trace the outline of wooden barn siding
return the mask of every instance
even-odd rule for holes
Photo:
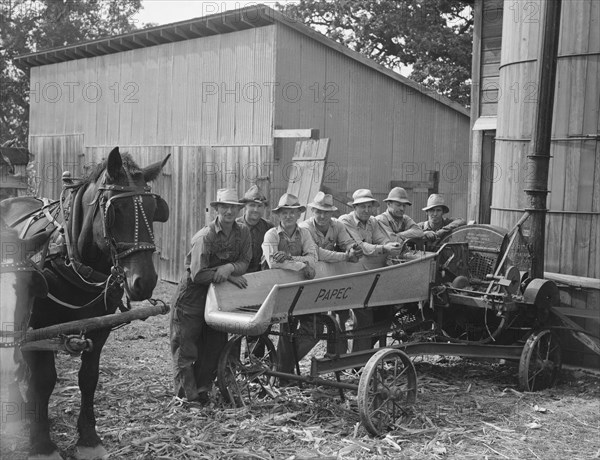
[[[281,88],[290,83],[302,87],[302,97],[296,102],[282,91],[275,91],[274,125],[284,128],[318,128],[321,135],[332,140],[323,183],[338,193],[349,195],[358,188],[371,188],[378,199],[386,198],[391,180],[423,181],[429,171],[440,170],[440,192],[445,194],[449,205],[455,215],[466,215],[469,118],[452,109],[285,26],[278,25],[276,36],[276,75]],[[415,199],[409,214],[417,220],[425,220],[425,213],[420,210],[425,204],[427,197],[425,193]],[[293,150],[293,142],[282,143],[280,165],[290,163]],[[282,188],[286,178],[282,173],[274,183],[274,188]]]
[[[189,249],[189,243],[193,234],[216,216],[209,203],[215,199],[217,189],[225,187],[246,191],[259,175],[271,175],[272,146],[207,147],[203,146],[131,146],[120,150],[128,152],[141,167],[161,161],[171,153],[170,158],[158,179],[152,185],[152,191],[162,196],[170,206],[170,217],[167,223],[155,223],[155,233],[157,249],[156,262],[160,277],[169,281],[178,281],[184,267],[184,258]],[[37,173],[40,178],[39,196],[58,199],[62,188],[61,175],[64,170],[70,170],[75,177],[84,177],[92,166],[104,160],[110,151],[109,147],[85,146],[83,134],[72,135],[30,136],[30,152],[35,155]]]
[[[598,79],[600,68],[600,3],[593,1],[563,2],[557,69],[557,80],[553,120],[548,203],[549,212],[546,223],[546,271],[600,279],[600,149],[598,141],[593,138],[583,139],[582,136],[598,134],[600,127],[600,83]],[[505,67],[500,89],[511,96],[500,99],[501,113],[498,119],[498,139],[496,161],[503,173],[503,178],[494,185],[494,206],[498,208],[492,211],[492,223],[510,229],[521,215],[521,211],[506,211],[506,209],[522,209],[528,205],[524,190],[527,177],[526,157],[533,128],[534,104],[526,104],[525,98],[535,99],[535,80],[537,73],[537,62],[522,62],[528,59],[536,59],[539,37],[538,22],[518,22],[504,20],[504,37],[520,37],[519,47],[506,41],[502,49],[502,64],[514,62],[519,64]],[[561,287],[561,303],[566,307],[597,309],[600,304],[599,290]],[[568,363],[598,367],[600,359],[565,333],[561,335]],[[590,331],[598,331],[598,320],[573,317],[572,319]],[[539,2],[529,3],[530,12],[540,8]],[[517,98],[516,87],[520,92]]]
[[[144,48],[102,56],[31,68],[31,118],[30,134],[36,135],[84,133],[87,146],[142,145],[266,145],[272,142],[272,103],[270,91],[274,77],[273,40],[275,25]]]

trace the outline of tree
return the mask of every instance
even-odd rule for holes
[[[29,86],[28,69],[14,62],[16,56],[127,32],[136,28],[131,17],[141,9],[141,0],[0,0],[0,145],[9,142],[27,146],[29,106],[28,93]]]
[[[385,66],[398,71],[401,67],[412,69],[409,78],[468,107],[470,99],[470,86],[473,20],[470,6],[474,0],[301,0],[297,3],[280,6],[286,14],[312,27],[333,39],[363,54]]]

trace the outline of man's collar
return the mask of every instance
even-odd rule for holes
[[[223,228],[220,222],[220,219],[217,217],[215,220],[215,229],[216,233],[223,232]],[[234,229],[238,227],[236,220],[234,220],[232,224],[232,229]]]

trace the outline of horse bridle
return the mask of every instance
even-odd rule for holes
[[[154,235],[143,206],[143,196],[150,196],[155,199],[160,198],[157,194],[150,192],[151,188],[147,186],[140,187],[134,186],[108,185],[101,185],[98,190],[100,194],[98,198],[99,207],[102,214],[103,228],[103,235],[105,240],[111,251],[111,259],[115,267],[119,265],[119,260],[136,252],[149,250],[154,252],[156,249]],[[112,236],[111,231],[113,223],[110,217],[114,211],[111,207],[116,200],[128,198],[131,197],[133,201],[135,221],[134,234],[134,239],[133,243],[118,243]],[[151,243],[145,242],[139,242],[140,216],[150,236]],[[104,193],[114,191],[121,192],[106,199]]]
[[[156,246],[153,231],[143,206],[143,196],[151,196],[156,200],[160,199],[160,195],[151,192],[150,186],[146,185],[142,186],[134,185],[131,176],[127,171],[129,186],[106,184],[106,174],[90,205],[96,207],[90,214],[90,219],[94,219],[98,210],[101,214],[103,230],[103,237],[110,251],[112,267],[111,272],[107,277],[106,281],[98,283],[91,282],[83,278],[73,263],[76,259],[73,253],[71,238],[76,238],[75,234],[70,236],[67,214],[63,206],[64,201],[61,196],[61,211],[63,216],[67,253],[67,265],[71,266],[82,282],[89,286],[102,287],[102,292],[94,299],[83,306],[74,306],[60,300],[48,293],[49,298],[63,306],[70,308],[83,308],[93,305],[100,297],[104,296],[105,307],[109,288],[117,285],[122,286],[124,282],[124,270],[120,263],[120,260],[138,251],[156,251]],[[132,198],[134,204],[135,216],[134,241],[130,243],[117,242],[113,236],[111,230],[114,223],[110,216],[114,216],[113,204],[116,200]],[[150,236],[151,242],[139,242],[140,216]],[[65,189],[77,190],[84,184],[67,185]],[[107,192],[118,192],[112,196],[106,197]],[[75,196],[72,191],[71,206]]]

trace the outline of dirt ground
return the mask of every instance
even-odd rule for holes
[[[346,392],[346,402],[342,403],[337,390],[325,387],[284,388],[275,398],[258,407],[240,409],[218,402],[205,406],[185,402],[173,396],[171,385],[171,366],[168,338],[168,315],[135,322],[113,332],[103,352],[96,406],[98,431],[112,459],[358,459],[581,459],[600,458],[600,382],[597,374],[580,370],[563,370],[557,387],[535,393],[518,392],[517,367],[512,363],[487,362],[437,356],[414,358],[419,386],[417,401],[405,423],[381,437],[370,437],[360,423],[355,394]],[[50,411],[53,437],[65,458],[71,458],[76,440],[76,420],[79,408],[77,377],[79,359],[60,353],[58,361],[59,380],[51,400]],[[23,428],[3,425],[0,452],[2,460],[25,459],[27,439]],[[159,283],[155,296],[169,302],[174,285]]]

